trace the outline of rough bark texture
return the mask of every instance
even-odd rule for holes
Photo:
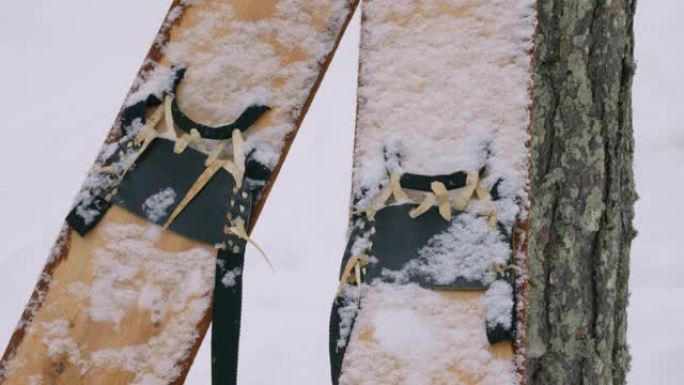
[[[624,384],[630,361],[626,339],[629,262],[630,245],[635,233],[632,226],[635,193],[633,171],[633,135],[631,113],[631,86],[635,66],[633,56],[633,20],[636,0],[538,0],[539,24],[536,43],[535,103],[532,127],[532,187],[531,236],[529,244],[530,304],[528,331],[528,385]]]

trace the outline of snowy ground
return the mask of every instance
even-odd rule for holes
[[[636,226],[640,234],[633,244],[631,271],[631,296],[629,312],[629,340],[632,347],[633,366],[630,378],[632,384],[681,384],[682,360],[684,353],[684,282],[684,239],[679,219],[684,210],[684,201],[680,197],[684,187],[684,123],[681,113],[684,102],[684,56],[677,47],[684,47],[684,35],[679,17],[684,13],[684,2],[677,0],[639,1],[636,24],[638,69],[634,87],[634,120],[636,135],[636,168],[637,188],[640,198],[636,208]]]
[[[63,218],[116,113],[168,6],[168,2],[123,0],[108,3],[71,0],[56,3],[45,1],[7,3],[0,14],[0,72],[3,76],[0,110],[2,117],[0,167],[0,346],[4,348],[32,289]],[[255,252],[248,253],[240,376],[241,384],[293,384],[316,385],[328,383],[327,319],[344,242],[351,175],[351,156],[355,103],[358,17],[354,19],[294,145],[253,236],[272,257],[278,273],[274,275]],[[635,87],[635,119],[637,143],[637,182],[641,198],[637,207],[637,226],[641,234],[634,243],[630,321],[630,341],[634,358],[630,384],[676,384],[684,351],[684,285],[680,277],[684,271],[683,242],[677,214],[684,212],[684,201],[676,195],[684,186],[684,169],[677,166],[684,161],[684,122],[678,117],[683,104],[684,58],[678,51],[684,44],[679,21],[684,5],[680,0],[640,1],[637,22],[637,51],[639,66]],[[187,380],[189,385],[209,384],[209,350],[203,349]]]

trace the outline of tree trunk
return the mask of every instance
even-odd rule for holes
[[[528,331],[528,384],[625,384],[630,361],[626,339],[630,243],[636,232],[632,228],[633,208],[636,197],[633,172],[633,134],[631,112],[631,86],[635,66],[633,56],[633,22],[636,0],[538,0],[539,23],[536,41],[535,105],[532,114],[532,158],[531,177],[533,197],[529,248],[530,300]]]

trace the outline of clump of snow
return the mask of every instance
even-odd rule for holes
[[[155,225],[144,226],[134,225],[116,225],[106,224],[102,230],[107,240],[106,247],[95,251],[93,256],[95,277],[90,288],[90,313],[93,320],[118,324],[130,308],[150,309],[152,322],[164,318],[167,312],[181,310],[189,297],[210,292],[211,286],[207,282],[213,282],[213,273],[214,255],[206,249],[196,248],[178,252],[170,252],[157,248],[156,244],[161,236],[161,229]]]
[[[514,304],[513,293],[513,288],[508,282],[501,280],[497,280],[490,285],[482,301],[486,314],[486,318],[488,326],[493,327],[499,325],[507,329],[512,328],[512,312]]]
[[[152,195],[145,200],[142,207],[144,215],[152,222],[157,222],[163,218],[166,217],[169,207],[174,204],[177,198],[177,193],[170,187],[161,190],[157,193]]]
[[[89,208],[85,205],[78,205],[76,208],[76,214],[83,219],[84,223],[87,224],[91,224],[100,213],[100,211],[90,208]]]
[[[350,250],[352,256],[360,256],[367,253],[371,246],[370,235],[372,234],[368,231],[363,234],[363,235],[356,238]]]
[[[93,171],[85,180],[81,190],[77,196],[74,202],[75,213],[82,218],[85,224],[88,225],[94,221],[98,215],[97,211],[88,207],[94,202],[96,196],[95,191],[107,188],[111,183],[111,179],[95,171]]]
[[[133,385],[165,385],[173,381],[181,373],[176,364],[186,356],[198,337],[197,326],[209,308],[214,278],[215,257],[211,248],[197,247],[175,252],[164,250],[161,245],[163,233],[157,225],[115,224],[105,224],[95,229],[105,238],[105,245],[92,253],[93,282],[73,282],[68,286],[69,292],[87,304],[83,310],[89,314],[93,322],[111,323],[115,330],[120,330],[122,319],[132,312],[149,312],[150,323],[159,330],[143,343],[122,347],[101,349],[90,352],[87,345],[80,346],[72,332],[68,320],[58,319],[42,322],[32,332],[38,332],[51,358],[65,357],[83,373],[95,368],[117,369],[134,373]]]
[[[103,349],[93,352],[91,357],[93,367],[116,368],[136,374],[130,385],[168,385],[180,375],[181,368],[176,364],[186,356],[198,337],[196,327],[207,310],[209,302],[207,298],[197,298],[184,303],[183,311],[178,313],[161,332],[142,344],[108,349]]]
[[[226,287],[230,287],[234,286],[237,282],[237,278],[242,274],[242,269],[241,267],[237,267],[235,268],[227,271],[224,275],[221,280],[221,283]]]
[[[484,310],[479,300],[455,301],[447,299],[438,293],[411,285],[401,286],[381,284],[364,288],[363,309],[358,316],[352,336],[353,341],[347,349],[339,385],[365,385],[390,383],[400,385],[465,383],[469,379],[475,379],[471,383],[490,384],[514,384],[517,380],[514,364],[511,360],[496,357],[490,352],[484,325]]]
[[[43,322],[41,326],[43,334],[42,341],[48,348],[48,354],[52,359],[57,359],[63,355],[67,355],[69,362],[87,369],[87,364],[82,360],[78,344],[75,339],[69,336],[69,320],[58,319],[50,322]]]
[[[433,331],[426,319],[412,309],[398,309],[394,308],[379,310],[373,317],[372,322],[374,333],[374,337],[378,342],[381,350],[390,352],[403,363],[412,362],[418,357],[431,357],[433,347],[431,342],[434,338]],[[424,371],[406,371],[405,384],[430,384],[429,377]]]
[[[416,275],[426,277],[440,285],[448,285],[459,278],[490,284],[496,277],[495,266],[508,263],[511,255],[511,250],[509,245],[498,230],[489,226],[487,218],[464,212],[456,216],[447,230],[434,236],[419,252],[417,258],[410,261],[400,271],[383,270],[383,275],[400,283],[409,282],[411,277]]]
[[[132,106],[139,102],[147,100],[149,95],[153,95],[162,100],[165,92],[170,92],[172,90],[175,72],[171,67],[156,66],[146,73],[144,80],[138,80],[134,85],[136,90],[128,95],[124,104],[124,107]],[[175,9],[179,9],[177,6]]]
[[[359,309],[359,302],[360,290],[359,286],[345,285],[337,300],[344,305],[338,308],[338,313],[340,317],[339,332],[339,337],[337,343],[338,349],[345,346],[352,330],[352,326]]]
[[[489,174],[483,184],[489,187],[503,177],[499,190],[508,207],[499,207],[507,214],[517,205],[516,198],[526,199],[528,152],[526,145],[528,139],[531,75],[530,54],[535,25],[534,0],[450,0],[446,1],[370,0],[363,4],[364,19],[361,49],[358,122],[355,155],[354,190],[361,209],[377,195],[379,186],[387,177],[384,148],[394,148],[400,155],[402,169],[408,172],[427,174],[446,174],[461,170],[477,170],[486,165]]]

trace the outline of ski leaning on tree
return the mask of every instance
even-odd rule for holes
[[[531,103],[531,56],[536,12],[532,1],[456,1],[366,0],[363,4],[358,106],[353,185],[353,202],[348,245],[343,257],[340,284],[331,314],[330,343],[332,378],[335,385],[394,384],[519,384],[523,354],[523,337],[525,308],[526,225],[528,212],[529,114]]]

